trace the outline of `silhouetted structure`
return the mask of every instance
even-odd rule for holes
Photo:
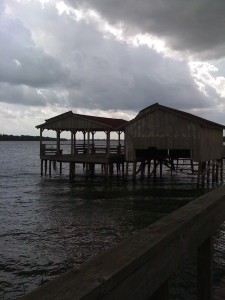
[[[123,176],[129,173],[129,165],[132,165],[132,173],[134,178],[140,173],[142,177],[146,175],[152,177],[156,178],[158,169],[160,177],[162,176],[162,167],[163,165],[170,169],[171,171],[189,169],[193,174],[197,172],[198,183],[204,184],[206,178],[209,183],[211,174],[212,182],[219,180],[219,169],[220,171],[220,179],[223,180],[223,130],[225,126],[196,116],[191,114],[167,107],[156,103],[140,111],[138,115],[130,122],[120,119],[106,118],[76,114],[70,111],[45,121],[45,123],[37,126],[40,130],[40,142],[41,172],[46,174],[48,161],[49,163],[49,173],[51,176],[51,161],[60,162],[60,171],[62,162],[70,163],[70,176],[73,177],[75,173],[75,163],[82,163],[87,174],[94,174],[96,164],[101,164],[103,172],[106,176],[113,174],[113,170],[116,165],[117,174],[120,174],[120,168]],[[49,148],[43,143],[42,134],[45,129],[56,131],[57,140],[56,147]],[[71,131],[71,149],[69,154],[64,154],[60,146],[60,134],[64,131]],[[95,143],[95,133],[100,131],[106,133],[106,144],[101,147]],[[112,147],[110,136],[111,132],[118,132],[118,146]],[[76,136],[77,132],[83,132],[83,140],[82,144],[76,140]],[[121,133],[124,133],[124,148],[121,144]],[[126,165],[126,173],[124,170],[124,165]]]

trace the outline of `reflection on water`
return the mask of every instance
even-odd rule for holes
[[[0,254],[0,295],[4,293],[4,299],[15,299],[20,295],[38,286],[44,281],[49,280],[62,273],[80,264],[129,236],[179,207],[194,199],[207,190],[197,190],[192,178],[175,174],[171,177],[169,171],[162,180],[157,181],[147,180],[142,181],[138,180],[134,184],[131,178],[126,182],[116,177],[109,181],[102,177],[91,179],[81,176],[76,177],[75,181],[69,180],[66,166],[61,177],[57,169],[51,178],[40,176],[39,147],[38,142],[0,142],[0,188],[1,192],[0,207],[0,239],[1,243]],[[224,262],[225,229],[223,224],[220,229],[216,245],[218,255],[216,259],[218,272],[223,268]]]

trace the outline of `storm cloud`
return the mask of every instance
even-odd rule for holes
[[[106,0],[86,0],[82,1],[76,0],[67,0],[67,2],[75,7],[91,8],[96,10],[112,24],[121,24],[128,35],[133,35],[139,33],[148,33],[161,38],[166,42],[168,46],[175,50],[187,52],[191,55],[197,55],[200,57],[217,58],[224,55],[225,45],[224,41],[225,31],[225,17],[224,19],[225,3],[223,0],[214,1],[208,0],[192,0],[188,1],[172,0],[141,0],[137,1],[133,0],[114,1]]]
[[[1,128],[7,128],[2,122],[15,111],[19,124],[22,115],[26,110],[26,122],[24,126],[29,132],[33,131],[34,120],[41,120],[69,110],[81,113],[96,114],[108,116],[132,118],[140,110],[156,102],[176,108],[186,110],[216,121],[218,116],[222,119],[224,109],[225,87],[225,79],[223,51],[225,46],[223,41],[224,29],[222,16],[223,2],[194,1],[182,2],[173,0],[149,1],[145,0],[135,1],[96,1],[27,1],[6,0],[0,3],[0,108],[5,115],[0,122]],[[136,43],[132,38],[140,34],[146,34],[150,39],[154,37],[166,44],[162,51],[156,45],[152,46],[146,42]],[[121,30],[122,34],[120,37],[117,30]],[[29,127],[29,116],[31,119]]]

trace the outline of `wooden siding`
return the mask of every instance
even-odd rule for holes
[[[145,114],[139,118],[135,119],[126,126],[125,133],[126,158],[129,162],[135,159],[135,149],[146,149],[149,147],[156,147],[159,149],[191,149],[192,157],[193,161],[205,161],[214,159],[218,159],[222,157],[222,142],[223,130],[219,128],[218,129],[214,128],[204,127],[194,120],[193,121],[178,115],[169,112],[162,109],[158,109]]]
[[[199,150],[200,148],[199,155],[199,161],[205,161],[210,160],[221,159],[223,156],[223,130],[218,130],[211,128],[207,128],[201,127],[200,129]]]

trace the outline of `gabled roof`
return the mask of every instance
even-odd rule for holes
[[[51,129],[51,125],[53,125],[60,122],[60,121],[65,120],[70,118],[74,118],[79,119],[85,121],[86,119],[87,123],[87,128],[90,123],[94,126],[99,129],[100,128],[103,130],[107,129],[114,130],[123,130],[123,129],[128,121],[121,119],[109,118],[92,116],[88,115],[76,114],[71,111],[67,112],[59,115],[45,120],[45,123],[36,126],[36,128],[41,128],[45,129],[46,128]],[[87,129],[84,126],[83,130]],[[69,130],[69,128],[66,129]]]
[[[208,120],[189,113],[175,109],[155,103],[155,104],[149,106],[140,111],[136,117],[129,122],[127,124],[137,121],[137,120],[145,115],[155,111],[158,110],[163,110],[168,112],[172,114],[174,114],[183,118],[188,119],[193,122],[199,123],[201,125],[205,127],[211,127],[225,129],[225,126],[218,123],[213,122]]]

